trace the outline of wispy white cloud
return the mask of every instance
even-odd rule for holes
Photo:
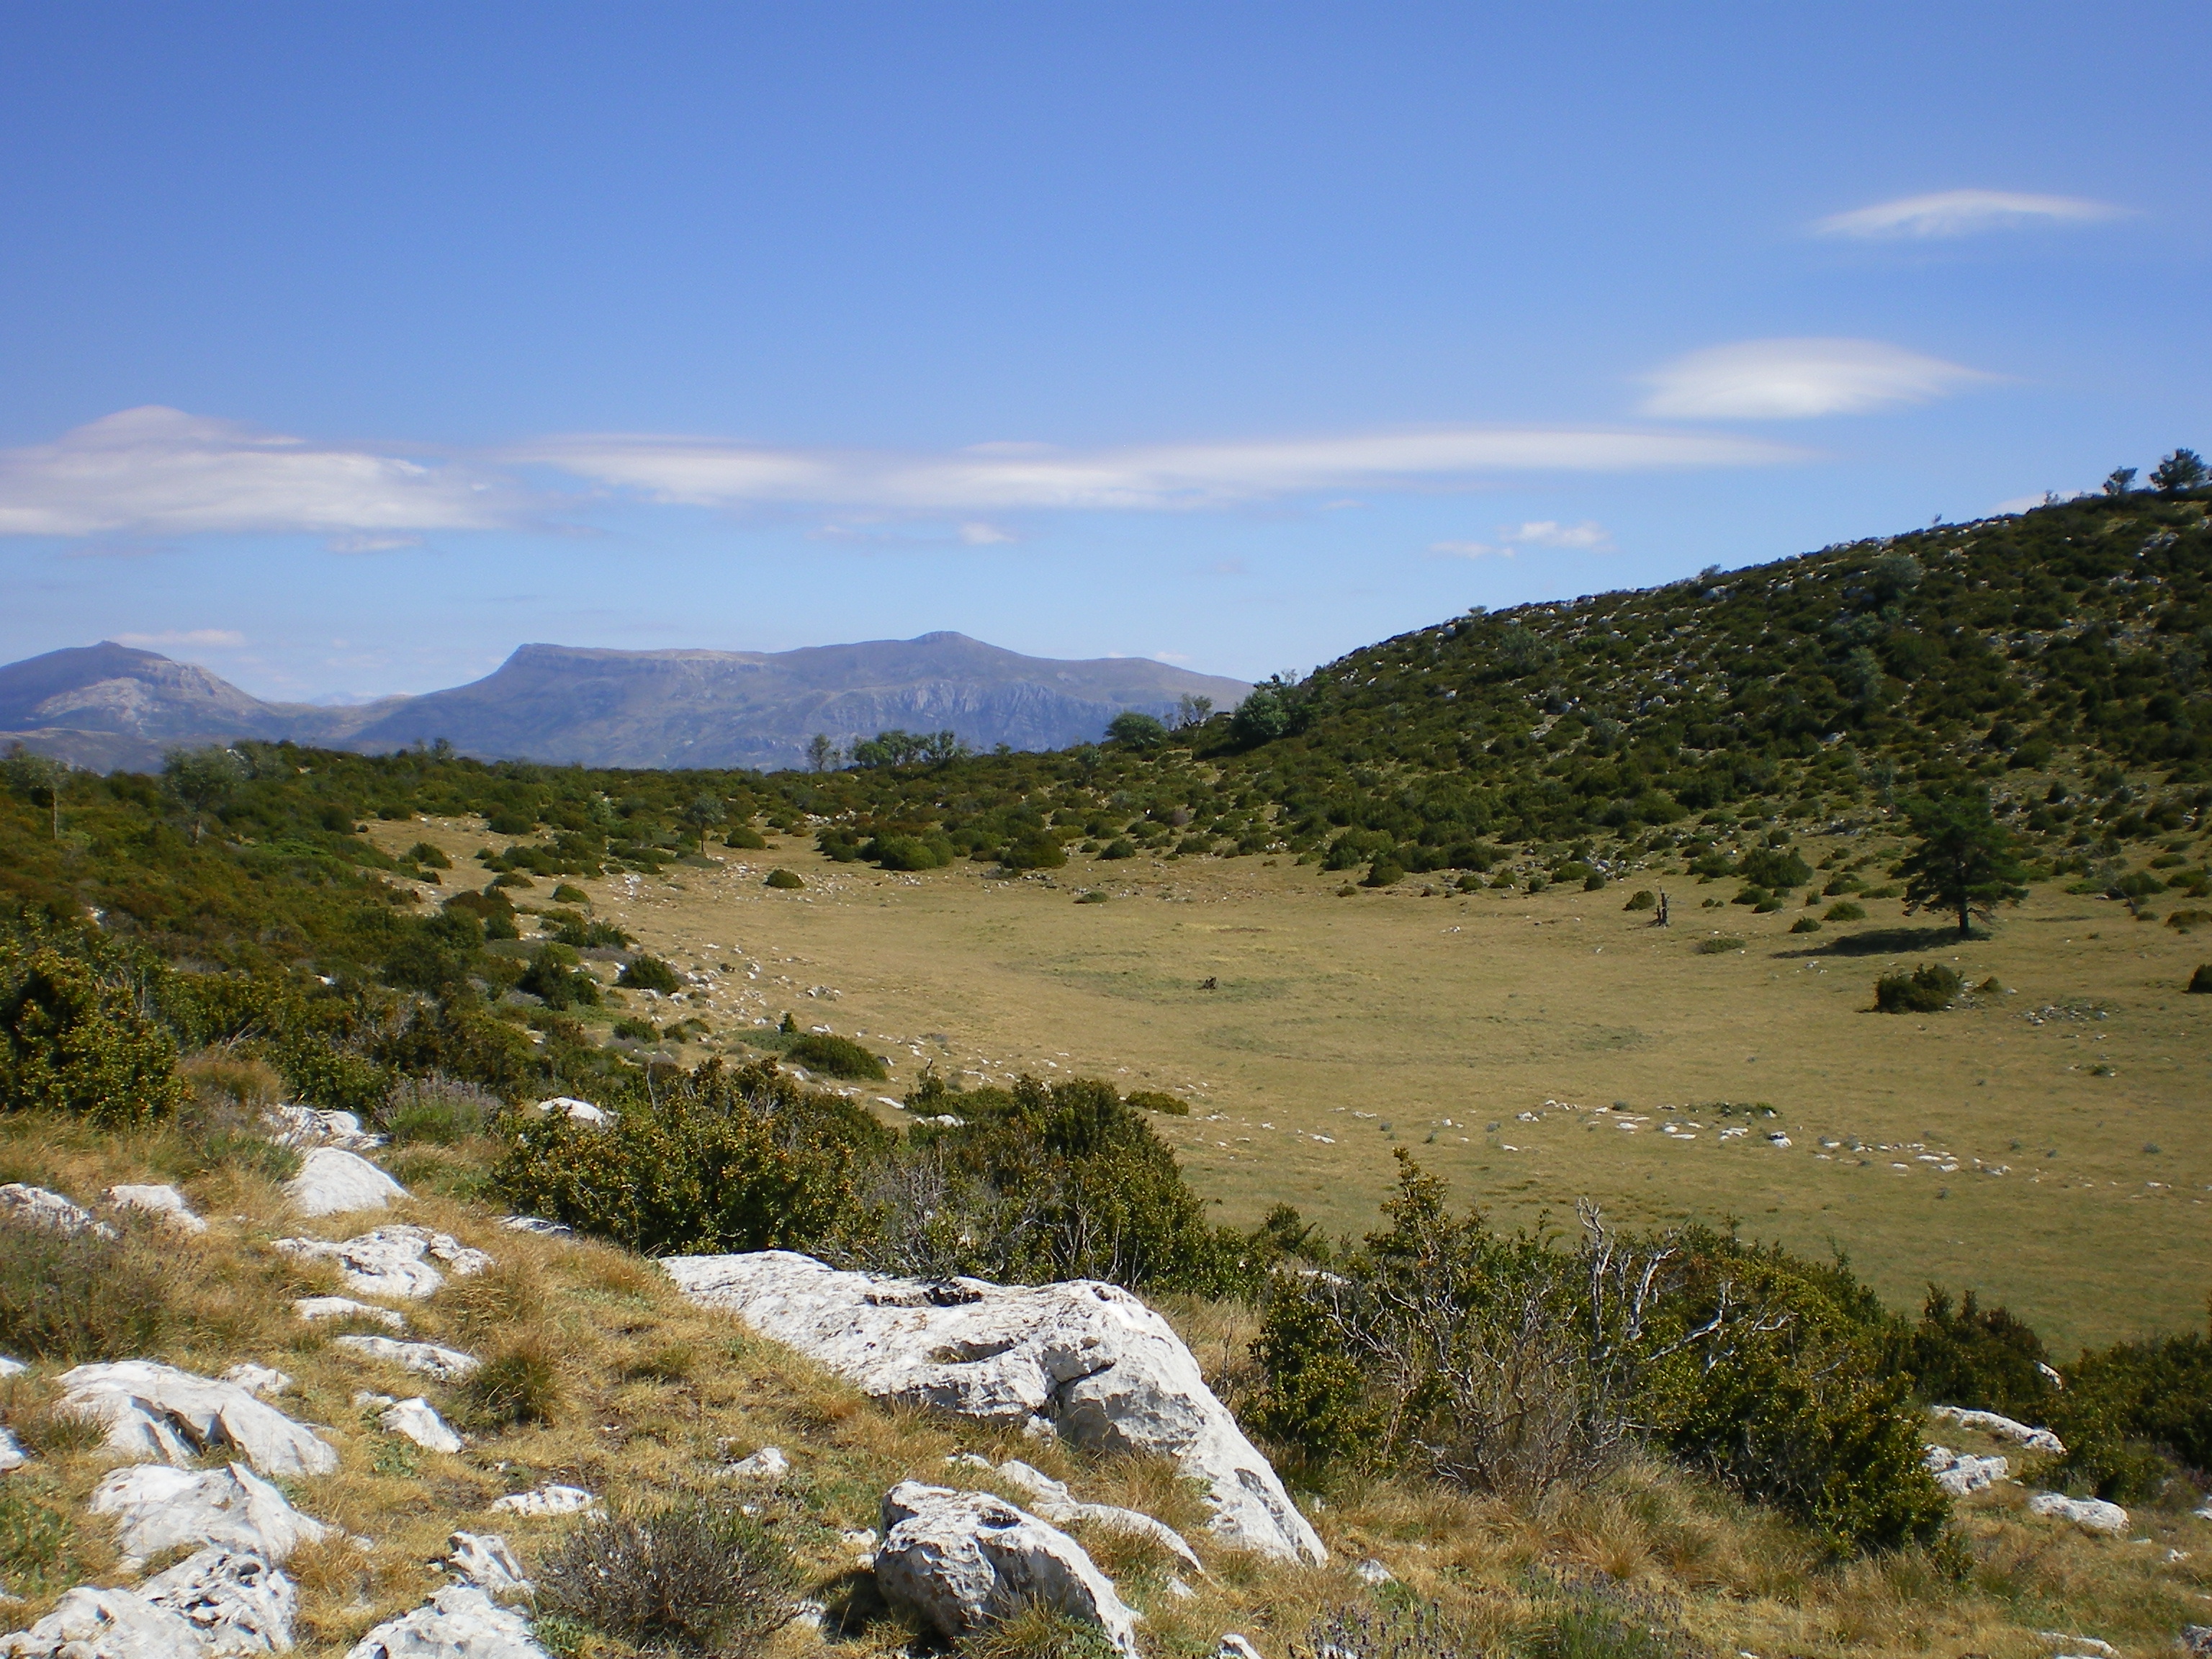
[[[511,456],[660,502],[708,507],[824,503],[905,513],[1206,508],[1348,488],[1367,489],[1448,488],[1486,476],[1522,471],[1602,472],[1754,465],[1800,459],[1798,452],[1771,443],[1727,436],[1648,431],[1484,428],[1084,451],[999,443],[939,455],[786,450],[707,440],[619,435],[566,438],[518,450]]]
[[[1445,540],[1430,544],[1429,552],[1436,555],[1472,559],[1489,556],[1514,557],[1514,550],[1509,546],[1501,546],[1469,540]]]
[[[424,545],[425,538],[418,532],[359,532],[335,534],[325,538],[325,545],[329,551],[348,554],[362,554],[404,550]]]
[[[1998,377],[1881,342],[1844,338],[1783,338],[1745,342],[1690,353],[1662,367],[1647,378],[1652,390],[1641,406],[1644,414],[1673,418],[1795,418],[1867,412],[1927,401]]]
[[[987,521],[975,520],[964,523],[959,527],[959,538],[963,544],[972,546],[983,546],[1012,544],[1020,538],[1012,532]]]
[[[148,633],[120,633],[114,636],[117,643],[140,648],[151,648],[158,647],[240,647],[246,643],[244,634],[233,630],[215,629],[202,629]]]
[[[499,483],[453,465],[430,465],[399,456],[314,443],[160,406],[120,411],[74,429],[52,443],[0,452],[0,534],[69,537],[176,535],[205,532],[304,532],[342,537],[493,526],[511,521],[517,502]]]
[[[1982,190],[1962,189],[1900,198],[1822,218],[1813,226],[1818,234],[1866,240],[1946,239],[2014,228],[2081,225],[2129,216],[2130,210],[2086,198]]]
[[[1612,549],[1611,534],[1595,522],[1588,520],[1574,525],[1562,525],[1553,520],[1529,521],[1518,526],[1502,528],[1498,533],[1506,541],[1521,544],[1581,550],[1605,550]]]

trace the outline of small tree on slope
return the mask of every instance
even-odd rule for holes
[[[1985,796],[1915,800],[1906,807],[1918,842],[1902,861],[1907,911],[1930,909],[1955,914],[1961,938],[1968,936],[1972,916],[1991,919],[2000,902],[2017,903],[2026,898],[2025,872],[2013,852],[2011,836],[1994,821]]]

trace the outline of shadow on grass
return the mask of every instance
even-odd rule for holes
[[[1901,927],[1869,929],[1800,949],[1773,951],[1776,959],[1800,958],[1818,956],[1861,957],[1904,954],[1934,950],[1966,942],[1985,942],[1992,936],[1984,931],[1972,931],[1962,939],[1954,925],[1927,927]]]

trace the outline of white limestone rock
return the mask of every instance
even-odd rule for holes
[[[1176,1531],[1154,1517],[1124,1507],[1087,1503],[1076,1499],[1066,1484],[1051,1478],[1018,1459],[998,1465],[995,1474],[1021,1491],[1036,1514],[1056,1525],[1088,1524],[1150,1538],[1189,1567],[1203,1574],[1204,1565],[1186,1540]]]
[[[143,1559],[178,1547],[204,1545],[255,1553],[272,1563],[283,1563],[300,1544],[321,1541],[331,1528],[295,1510],[278,1489],[239,1463],[224,1468],[195,1471],[157,1464],[133,1466],[110,1471],[95,1487],[88,1504],[90,1514],[118,1519],[117,1547],[125,1555]]]
[[[471,1583],[441,1589],[422,1607],[374,1627],[347,1654],[347,1659],[546,1659],[525,1619],[497,1606],[485,1591]]]
[[[519,1560],[502,1535],[456,1531],[448,1539],[448,1553],[441,1563],[465,1583],[473,1584],[497,1601],[525,1600],[534,1595],[534,1585],[526,1577]]]
[[[1923,1447],[1923,1462],[1939,1486],[1950,1494],[1963,1497],[1991,1486],[2008,1474],[2008,1460],[2000,1455],[1979,1456],[1958,1452],[1930,1443]]]
[[[0,1426],[0,1474],[9,1473],[25,1466],[33,1460],[11,1430]]]
[[[495,1500],[489,1507],[492,1511],[535,1517],[575,1513],[591,1509],[599,1503],[598,1496],[583,1488],[556,1484],[550,1484],[529,1492],[510,1494]]]
[[[87,1233],[112,1241],[119,1236],[114,1228],[97,1219],[92,1213],[63,1195],[45,1188],[18,1182],[0,1184],[0,1220],[36,1226],[68,1236]]]
[[[228,1368],[222,1373],[221,1380],[236,1384],[258,1398],[268,1399],[281,1395],[293,1386],[294,1380],[290,1376],[277,1370],[251,1362],[241,1362]]]
[[[1940,1404],[1929,1408],[1931,1417],[2020,1445],[2027,1449],[2063,1455],[2067,1449],[2060,1437],[2048,1429],[2033,1427],[1994,1413]]]
[[[192,1623],[167,1607],[155,1606],[132,1589],[81,1586],[65,1592],[51,1613],[24,1631],[0,1638],[0,1655],[9,1659],[198,1659],[208,1650]]]
[[[30,1368],[26,1363],[9,1356],[0,1355],[0,1380],[23,1374]]]
[[[107,1447],[135,1461],[162,1461],[184,1468],[206,1449],[235,1446],[261,1474],[281,1477],[331,1474],[338,1465],[337,1452],[313,1432],[236,1383],[209,1379],[150,1361],[131,1360],[80,1365],[62,1375],[60,1410],[104,1424]]]
[[[543,1237],[565,1237],[573,1236],[574,1229],[567,1224],[532,1216],[512,1215],[503,1218],[500,1224],[506,1230]]]
[[[350,1152],[365,1152],[386,1145],[386,1137],[364,1131],[356,1114],[336,1110],[323,1110],[300,1104],[283,1104],[264,1112],[263,1122],[276,1132],[270,1137],[278,1144],[303,1149],[330,1146]]]
[[[152,1213],[185,1234],[204,1233],[208,1223],[191,1210],[183,1194],[174,1186],[122,1183],[107,1188],[104,1194],[110,1205]]]
[[[574,1121],[595,1126],[605,1126],[614,1115],[594,1104],[577,1097],[556,1097],[538,1102],[535,1109],[541,1115],[561,1115]]]
[[[363,1334],[346,1334],[331,1339],[333,1345],[443,1381],[460,1380],[478,1369],[482,1362],[474,1356],[430,1343],[403,1341],[392,1338]]]
[[[790,1462],[787,1455],[780,1448],[770,1446],[760,1449],[746,1457],[721,1467],[718,1473],[726,1478],[744,1480],[771,1481],[779,1480],[789,1471]]]
[[[418,1396],[392,1403],[380,1413],[379,1421],[386,1431],[403,1437],[428,1450],[449,1454],[460,1452],[465,1447],[461,1437],[447,1425],[425,1397]]]
[[[368,1319],[395,1331],[406,1329],[406,1320],[399,1312],[338,1296],[320,1296],[295,1298],[293,1306],[295,1313],[301,1319],[311,1322],[358,1317]]]
[[[456,1278],[471,1275],[495,1265],[489,1254],[464,1245],[449,1235],[412,1224],[390,1224],[336,1243],[296,1237],[275,1240],[273,1249],[299,1259],[335,1261],[348,1289],[359,1295],[398,1299],[426,1298],[443,1285],[446,1277],[434,1263],[443,1263]]]
[[[1204,1382],[1195,1360],[1166,1322],[1127,1290],[1089,1280],[1023,1288],[962,1278],[950,1285],[835,1270],[802,1254],[775,1252],[671,1258],[661,1263],[685,1295],[700,1304],[733,1310],[757,1331],[815,1358],[876,1398],[922,1405],[1003,1423],[1045,1423],[1079,1447],[1164,1455],[1206,1489],[1213,1532],[1224,1544],[1279,1559],[1322,1563],[1327,1552],[1271,1468]]]
[[[1376,1588],[1395,1581],[1395,1576],[1384,1563],[1378,1559],[1370,1557],[1362,1559],[1352,1567],[1353,1577],[1364,1586]]]
[[[381,1170],[349,1152],[330,1146],[319,1146],[307,1153],[298,1175],[284,1184],[283,1190],[298,1212],[311,1217],[386,1207],[392,1200],[406,1200],[410,1194]]]
[[[958,1491],[908,1481],[892,1488],[882,1503],[885,1538],[875,1555],[878,1588],[890,1603],[912,1609],[947,1638],[957,1641],[1031,1601],[1101,1628],[1121,1654],[1137,1659],[1134,1614],[1075,1539],[994,1494]]]
[[[217,1546],[201,1550],[143,1583],[137,1592],[152,1606],[179,1616],[195,1632],[200,1645],[197,1651],[210,1656],[282,1653],[292,1648],[292,1625],[297,1611],[297,1590],[286,1575],[259,1554]]]
[[[1215,1659],[1262,1659],[1262,1656],[1249,1639],[1238,1633],[1231,1632],[1222,1635]]]
[[[2053,1492],[2038,1492],[2030,1497],[2027,1506],[2030,1513],[2070,1522],[2092,1532],[2117,1536],[2126,1531],[2129,1522],[2129,1513],[2119,1505],[2092,1498],[2076,1498]]]

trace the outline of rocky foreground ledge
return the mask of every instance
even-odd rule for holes
[[[1279,1560],[1322,1564],[1328,1552],[1263,1457],[1204,1381],[1195,1358],[1164,1320],[1131,1292],[1109,1284],[1080,1279],[1037,1286],[1006,1286],[963,1277],[944,1283],[842,1271],[796,1252],[671,1257],[661,1263],[684,1296],[702,1305],[735,1312],[756,1332],[811,1358],[878,1400],[919,1405],[991,1421],[1033,1424],[1086,1449],[1164,1455],[1205,1488],[1212,1533],[1224,1544]]]

